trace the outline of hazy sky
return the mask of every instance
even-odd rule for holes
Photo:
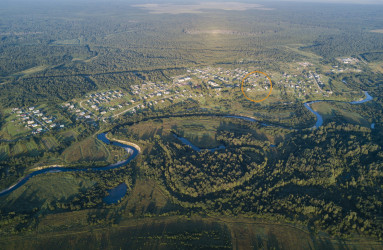
[[[270,0],[273,1],[280,1],[301,2],[314,2],[333,3],[346,3],[367,4],[383,4],[383,0]],[[259,3],[264,3],[268,1],[263,0],[257,1],[259,0],[244,0],[243,2],[256,4]],[[151,2],[162,2],[166,4],[167,0],[146,0],[148,1],[143,0],[142,3]],[[184,0],[186,1],[180,0],[176,1],[172,0],[168,1],[174,3],[178,2],[182,5],[182,2],[189,2],[194,0]],[[241,0],[221,0],[224,2],[236,2],[234,1],[242,2]],[[195,0],[195,2],[200,2],[202,3],[206,1],[201,0]],[[132,0],[121,0],[119,1],[125,2],[129,2]],[[216,2],[220,2],[220,0],[213,0]]]
[[[304,2],[315,2],[338,3],[348,3],[365,4],[383,4],[383,0],[279,0],[282,1],[287,1]]]
[[[203,0],[0,0],[0,5],[6,3],[18,3],[22,2],[35,3],[41,2],[60,3],[93,2],[113,2],[138,4],[155,3],[166,3],[181,4],[193,2],[200,3],[206,2]],[[364,4],[383,4],[383,0],[270,0],[271,3],[277,1],[292,2],[307,2],[328,3],[341,3]],[[255,4],[265,4],[269,1],[265,0],[210,0],[208,1],[221,2],[244,2],[250,4],[250,3]]]
[[[280,1],[301,2],[308,2],[339,3],[346,3],[367,4],[383,4],[383,0],[271,0],[274,1]],[[184,0],[186,1],[180,0],[177,1],[171,0],[167,2],[170,2],[175,3],[179,2],[181,4],[184,2],[189,2],[191,1],[196,2],[200,2],[202,3],[206,1],[200,0],[194,0],[196,1],[190,0]],[[263,0],[257,1],[259,0],[244,0],[243,2],[256,4],[259,3],[264,3],[268,1]],[[142,3],[153,2],[161,3],[162,2],[166,4],[167,0],[146,0],[148,1],[143,0]],[[227,1],[236,2],[234,1],[242,2],[241,0],[221,0],[224,2],[229,2]],[[118,1],[125,2],[129,2],[132,0],[120,0]],[[216,2],[220,2],[220,0],[213,0]]]
[[[383,4],[383,0],[271,0],[273,1],[277,1],[304,2],[310,2],[329,3],[344,3],[365,4]],[[146,3],[150,2],[157,3],[168,3],[166,2],[178,3],[182,4],[184,2],[200,2],[202,3],[206,1],[202,0],[177,0],[179,1],[171,0],[170,1],[164,0],[143,0],[142,3]],[[263,0],[257,1],[259,0],[243,0],[243,2],[250,3],[258,4],[264,4],[268,2],[268,1]],[[137,2],[137,0],[118,0],[116,1],[125,2]],[[236,2],[234,1],[242,2],[241,0],[222,0],[223,3],[224,2]],[[212,0],[210,1],[220,2],[221,0]]]

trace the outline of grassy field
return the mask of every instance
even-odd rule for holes
[[[8,240],[2,239],[2,245],[9,249],[24,248],[33,249],[48,248],[75,249],[118,249],[122,248],[129,249],[175,249],[196,248],[209,249],[213,248],[224,249],[231,249],[230,233],[225,227],[217,223],[204,222],[200,220],[187,220],[179,218],[160,218],[156,220],[131,221],[129,225],[111,228],[93,229],[93,232],[87,231],[77,231],[67,234],[65,232],[59,233],[45,233],[33,238],[29,237],[23,238],[27,240]]]
[[[285,48],[293,52],[301,55],[313,61],[315,61],[317,62],[322,59],[322,57],[314,53],[307,51],[300,50],[299,48],[306,46],[307,45],[301,44],[289,44],[291,45],[282,46]]]
[[[18,141],[14,143],[11,145],[6,143],[2,143],[0,146],[0,159],[7,159],[12,157],[31,156],[38,156],[41,151],[46,149],[43,144],[39,143],[32,139],[28,139],[23,141]]]
[[[105,145],[105,144],[98,140],[93,136],[91,136],[69,147],[63,152],[61,157],[65,163],[74,163],[84,161],[100,161],[115,162],[121,159],[126,158],[126,153],[123,149],[119,148],[115,148],[110,146]]]
[[[16,143],[11,152],[11,156],[18,156],[25,155],[25,154],[33,156],[38,154],[38,153],[41,149],[40,145],[39,145],[33,140],[29,140],[27,141],[20,141]]]
[[[359,114],[355,112],[350,112],[341,107],[349,104],[341,104],[339,103],[335,105],[330,103],[323,102],[319,103],[313,103],[312,106],[314,110],[321,114],[324,120],[324,122],[329,122],[333,121],[338,122],[342,122],[359,125],[367,127],[370,127],[370,123],[362,116]]]
[[[201,148],[212,148],[216,147],[221,144],[215,140],[217,129],[220,125],[220,121],[212,117],[206,117],[208,118],[186,119],[177,119],[172,128],[177,134],[186,138],[190,141],[195,145]]]
[[[2,137],[5,139],[12,140],[13,138],[17,138],[29,135],[31,131],[30,129],[26,128],[22,125],[16,124],[12,122],[11,123],[7,123],[6,126],[4,126],[1,132],[4,136]]]
[[[32,129],[26,128],[25,129],[25,124],[24,124],[17,119],[17,115],[16,113],[12,113],[12,109],[7,109],[2,111],[3,115],[5,116],[5,120],[3,125],[0,129],[0,138],[2,139],[9,140],[13,140],[19,138],[24,137],[30,134],[31,130]]]
[[[93,137],[89,137],[84,140],[69,147],[63,152],[62,157],[65,162],[70,163],[81,161],[92,161],[107,160],[110,156],[109,152],[103,144],[97,141],[97,139]]]
[[[57,200],[65,200],[84,189],[91,187],[95,182],[87,178],[77,178],[73,173],[53,173],[49,174],[45,174],[33,177],[24,185],[5,197],[0,197],[0,208],[5,211],[9,210],[22,212],[29,211],[35,207],[42,208],[41,212],[47,211],[49,203],[54,202]]]
[[[20,72],[15,74],[15,75],[19,75],[23,76],[33,74],[38,72],[43,71],[49,67],[50,66],[44,65],[39,65],[41,66],[37,66]]]
[[[46,136],[48,137],[43,137],[42,139],[43,145],[47,151],[51,151],[50,150],[55,148],[57,147],[59,143],[55,137],[51,136]]]
[[[57,40],[53,42],[53,44],[58,45],[79,45],[83,43],[83,39],[81,38],[77,38],[79,39],[63,40]]]
[[[104,228],[96,228],[90,231],[86,230],[80,231],[65,231],[52,233],[36,234],[29,236],[0,239],[0,243],[7,249],[37,249],[58,247],[62,249],[100,249],[117,249],[121,248],[134,249],[210,249],[298,249],[378,249],[381,245],[375,242],[351,241],[340,241],[323,236],[312,235],[306,231],[295,228],[288,225],[275,224],[249,219],[232,219],[224,222],[225,218],[217,219],[196,217],[189,219],[177,217],[160,217],[154,218],[125,221],[126,225]],[[57,215],[55,219],[66,219],[66,215]]]
[[[16,72],[5,77],[0,77],[0,79],[4,81],[5,84],[12,81],[14,79],[15,79],[31,75],[36,73],[41,72],[51,67],[50,65],[40,65],[18,72]],[[10,81],[7,81],[8,80]]]
[[[58,137],[61,139],[66,140],[74,140],[79,134],[79,132],[75,129],[69,129],[71,130],[66,130],[58,133]]]

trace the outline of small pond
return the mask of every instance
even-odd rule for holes
[[[116,203],[124,197],[127,192],[127,187],[126,183],[122,183],[112,189],[108,190],[109,194],[109,195],[103,198],[104,202],[108,204],[114,204]]]

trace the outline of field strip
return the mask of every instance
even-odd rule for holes
[[[103,232],[106,230],[116,230],[126,228],[132,228],[137,227],[146,223],[162,223],[168,221],[176,221],[180,219],[189,220],[185,218],[178,216],[165,216],[161,217],[141,218],[126,219],[122,221],[131,223],[128,225],[120,225],[115,227],[111,227],[93,228],[90,230],[84,230],[72,232],[63,232],[59,233],[47,232],[28,235],[22,237],[36,240],[39,238],[56,237],[73,235],[90,233],[99,232]],[[312,235],[307,231],[289,224],[285,224],[270,222],[260,222],[252,221],[254,222],[234,221],[227,221],[221,218],[214,217],[208,215],[208,218],[196,217],[191,218],[200,219],[203,221],[211,221],[211,219],[218,220],[223,223],[230,224],[262,225],[269,226],[286,226],[291,228],[296,229],[308,235]],[[381,242],[373,241],[375,242],[367,241],[361,241],[357,239],[353,240],[347,239],[342,240],[342,244],[350,246],[355,245],[378,246],[382,246]],[[322,237],[318,239],[326,238],[330,240],[335,244],[339,244],[339,239],[328,237]],[[21,236],[12,236],[7,238],[7,240],[19,240]]]

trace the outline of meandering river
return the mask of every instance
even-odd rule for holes
[[[138,149],[134,147],[117,142],[111,141],[106,138],[106,133],[100,133],[96,138],[100,140],[105,143],[124,148],[126,151],[131,153],[129,157],[125,160],[103,167],[99,167],[79,169],[75,168],[57,167],[52,167],[39,170],[33,172],[20,179],[20,180],[10,187],[5,189],[0,192],[0,197],[8,194],[25,184],[29,179],[35,176],[46,173],[68,172],[95,171],[101,171],[115,169],[124,166],[134,159],[139,153]]]
[[[312,103],[327,102],[338,102],[354,104],[360,104],[365,103],[369,101],[373,100],[373,98],[367,91],[363,91],[365,95],[365,98],[361,100],[357,101],[348,102],[338,101],[328,100],[324,100],[312,101],[304,103],[304,105],[309,111],[315,115],[317,119],[316,122],[316,123],[313,128],[318,128],[323,125],[323,117],[317,112],[313,110],[310,106]]]
[[[106,137],[106,133],[100,133],[96,138],[100,140],[105,143],[124,148],[127,152],[131,153],[127,159],[123,161],[119,162],[103,167],[86,168],[80,169],[75,168],[57,167],[52,167],[39,170],[33,172],[27,175],[19,180],[13,185],[1,191],[0,192],[0,197],[9,194],[23,185],[31,178],[38,175],[46,173],[68,172],[95,171],[101,171],[115,169],[127,165],[131,161],[136,158],[139,153],[139,149],[129,145],[124,144],[119,142],[111,141]],[[323,125],[323,119],[321,115],[310,107],[311,103],[324,102],[335,102],[330,100],[326,100],[322,101],[313,101],[304,103],[304,106],[311,112],[315,115],[317,119],[314,127],[312,128],[317,128]],[[366,91],[364,91],[365,99],[359,101],[347,102],[343,103],[360,104],[373,100],[373,97]],[[191,146],[194,150],[198,151],[202,150],[186,139],[173,134],[185,144]],[[242,119],[252,122],[258,122],[256,119],[248,117],[242,116],[238,116],[228,115],[223,117]],[[207,149],[213,152],[217,150],[223,149],[226,147],[223,145],[212,149]],[[263,123],[260,124],[267,126],[274,126]],[[371,128],[374,128],[375,124],[371,124]]]

